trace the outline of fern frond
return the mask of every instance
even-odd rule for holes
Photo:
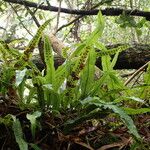
[[[85,63],[87,59],[89,51],[89,47],[86,47],[83,51],[81,55],[78,59],[73,68],[69,78],[68,83],[69,81],[71,85],[74,86],[76,85],[74,85],[77,80],[79,80],[79,76],[78,78],[80,72],[82,71],[85,66]]]
[[[85,64],[87,60],[90,48],[91,47],[85,47],[85,50],[84,48],[80,56],[77,60],[77,61],[72,69],[70,76],[68,77],[67,84],[67,89],[68,87],[67,92],[68,90],[67,95],[67,96],[71,98],[71,96],[72,98],[74,94],[73,90],[76,86],[77,82],[79,79],[79,75],[81,71],[82,71],[85,66]]]
[[[24,52],[24,57],[23,57],[26,62],[29,58],[30,56],[30,55],[33,51],[34,49],[37,45],[39,41],[39,39],[40,39],[43,32],[43,31],[50,22],[52,19],[47,20],[43,25],[42,25],[38,28],[37,32],[33,38],[29,43]]]
[[[6,61],[7,57],[6,49],[4,47],[0,42],[0,57],[4,60],[2,61]]]
[[[55,82],[55,76],[54,78],[55,74],[54,61],[52,48],[51,45],[49,37],[46,35],[44,37],[44,58],[46,65],[46,80],[48,84],[56,83]]]
[[[4,53],[5,50],[5,54],[6,52],[7,56],[17,58],[21,56],[21,52],[20,54],[19,50],[12,48],[10,48],[8,44],[4,41],[0,39],[1,51],[2,49]]]
[[[119,115],[121,119],[125,124],[129,130],[131,134],[133,134],[137,139],[141,139],[140,135],[138,133],[136,126],[135,126],[133,121],[131,117],[122,109],[115,104],[111,103],[108,103],[99,99],[98,97],[89,97],[88,99],[84,99],[82,102],[83,106],[86,107],[91,106],[89,105],[94,105],[98,108],[109,109],[113,110],[114,112],[115,113]]]
[[[13,124],[12,128],[13,128],[14,133],[16,141],[17,142],[20,149],[21,150],[28,150],[28,146],[27,142],[23,139],[23,133],[19,119],[16,119],[15,116],[12,116],[14,121]]]
[[[120,46],[116,47],[118,48],[114,48],[107,50],[105,50],[97,52],[97,56],[100,57],[107,55],[113,55],[118,52],[121,52],[129,48],[131,46],[127,45],[124,45]]]

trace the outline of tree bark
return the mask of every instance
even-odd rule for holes
[[[120,53],[116,64],[114,68],[117,69],[137,69],[139,68],[149,61],[150,61],[150,45],[138,44],[133,44],[132,47]],[[60,56],[56,55],[54,58],[55,69],[56,68],[57,68],[66,60]],[[40,57],[34,56],[33,59],[33,61],[40,70],[44,69],[44,65],[40,59]],[[96,62],[96,66],[99,68],[101,68],[101,60],[99,57]],[[108,50],[110,48],[113,48],[121,45],[123,44],[114,44],[116,45],[111,45],[107,46]]]
[[[148,20],[150,20],[150,12],[146,11],[134,10],[126,10],[118,8],[105,8],[107,9],[102,9],[101,11],[103,15],[110,16],[118,16],[124,12],[125,13],[128,15],[137,16],[145,17]],[[54,6],[49,6],[51,7],[41,4],[43,5],[40,5],[36,3],[24,0],[5,0],[3,1],[8,2],[22,5],[35,8],[47,11],[59,12],[58,11],[59,8]],[[75,10],[63,8],[62,9],[61,7],[60,12],[69,14],[82,15],[98,15],[96,14],[100,11],[98,9],[92,10]]]
[[[148,45],[140,44],[133,44],[130,48],[120,53],[118,59],[114,68],[117,69],[137,69],[139,68],[149,61],[150,61],[150,45],[146,44]],[[100,59],[97,59],[96,65],[100,68],[101,68],[101,64]],[[108,46],[108,48],[113,48],[121,45],[122,44],[118,44],[114,45]]]

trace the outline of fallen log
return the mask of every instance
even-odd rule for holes
[[[136,44],[138,43],[134,44],[128,49],[120,53],[116,64],[114,68],[117,69],[137,69],[139,68],[149,61],[150,61],[150,44]],[[40,70],[44,69],[44,64],[40,58],[40,56],[37,56],[37,55],[33,57],[33,61]],[[54,62],[55,68],[57,68],[66,60],[59,55],[55,55],[57,56],[54,56]],[[99,57],[96,62],[96,66],[99,68],[101,68],[101,60]],[[122,45],[123,44],[114,44],[116,45],[110,45],[106,47],[109,49]]]

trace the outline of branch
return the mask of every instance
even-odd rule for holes
[[[150,65],[150,61],[149,61],[141,67],[133,74],[132,75],[124,84],[125,86],[131,82],[135,77],[137,75],[142,71],[148,66],[149,63]]]
[[[118,16],[124,12],[128,15],[137,16],[146,17],[147,20],[150,20],[150,12],[143,11],[137,10],[128,10],[116,8],[108,8],[104,9],[101,9],[102,14],[108,16]],[[47,11],[51,11],[58,12],[59,8],[60,7],[50,6],[51,7],[44,5],[38,5],[37,3],[31,2],[24,0],[2,0],[6,2],[14,3],[18,4],[23,5],[25,4],[26,6],[36,8]],[[98,9],[92,10],[75,10],[63,8],[61,8],[60,12],[69,14],[84,15],[98,15],[96,14],[100,11]]]
[[[20,18],[19,14],[18,13],[15,9],[11,3],[9,3],[9,4],[17,16],[20,23],[27,32],[33,37],[33,35],[26,27],[23,22]]]

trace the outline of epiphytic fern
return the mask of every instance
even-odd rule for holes
[[[8,44],[4,41],[0,39],[1,51],[5,52],[3,51],[5,51],[6,55],[12,58],[13,56],[13,58],[17,58],[21,56],[21,53],[16,49],[10,47],[9,44]]]
[[[67,85],[68,90],[66,91],[68,91],[67,94],[68,97],[72,98],[74,94],[73,91],[73,90],[76,86],[77,82],[79,79],[79,75],[81,71],[82,71],[85,66],[85,64],[87,60],[90,48],[91,47],[85,47],[82,52],[77,61],[72,69],[72,70],[69,77],[68,76]]]
[[[43,25],[42,25],[38,28],[37,32],[33,38],[29,43],[27,47],[26,47],[23,55],[19,61],[17,61],[17,64],[16,62],[15,67],[18,67],[16,68],[21,67],[22,67],[26,66],[28,61],[29,61],[30,57],[30,56],[33,52],[34,49],[37,45],[40,39],[43,32],[43,31],[50,22],[52,19],[47,20]]]
[[[39,41],[39,39],[40,39],[43,32],[43,31],[50,22],[52,19],[48,19],[50,20],[47,20],[44,24],[39,27],[36,34],[33,38],[29,43],[24,52],[24,57],[23,57],[25,61],[28,61],[29,58],[31,53],[32,53],[34,49],[37,45]]]
[[[118,52],[121,52],[129,48],[131,46],[127,45],[121,45],[123,46],[118,46],[118,47],[107,50],[102,50],[98,52],[97,51],[97,56],[100,57],[104,56],[105,55],[113,55]]]

